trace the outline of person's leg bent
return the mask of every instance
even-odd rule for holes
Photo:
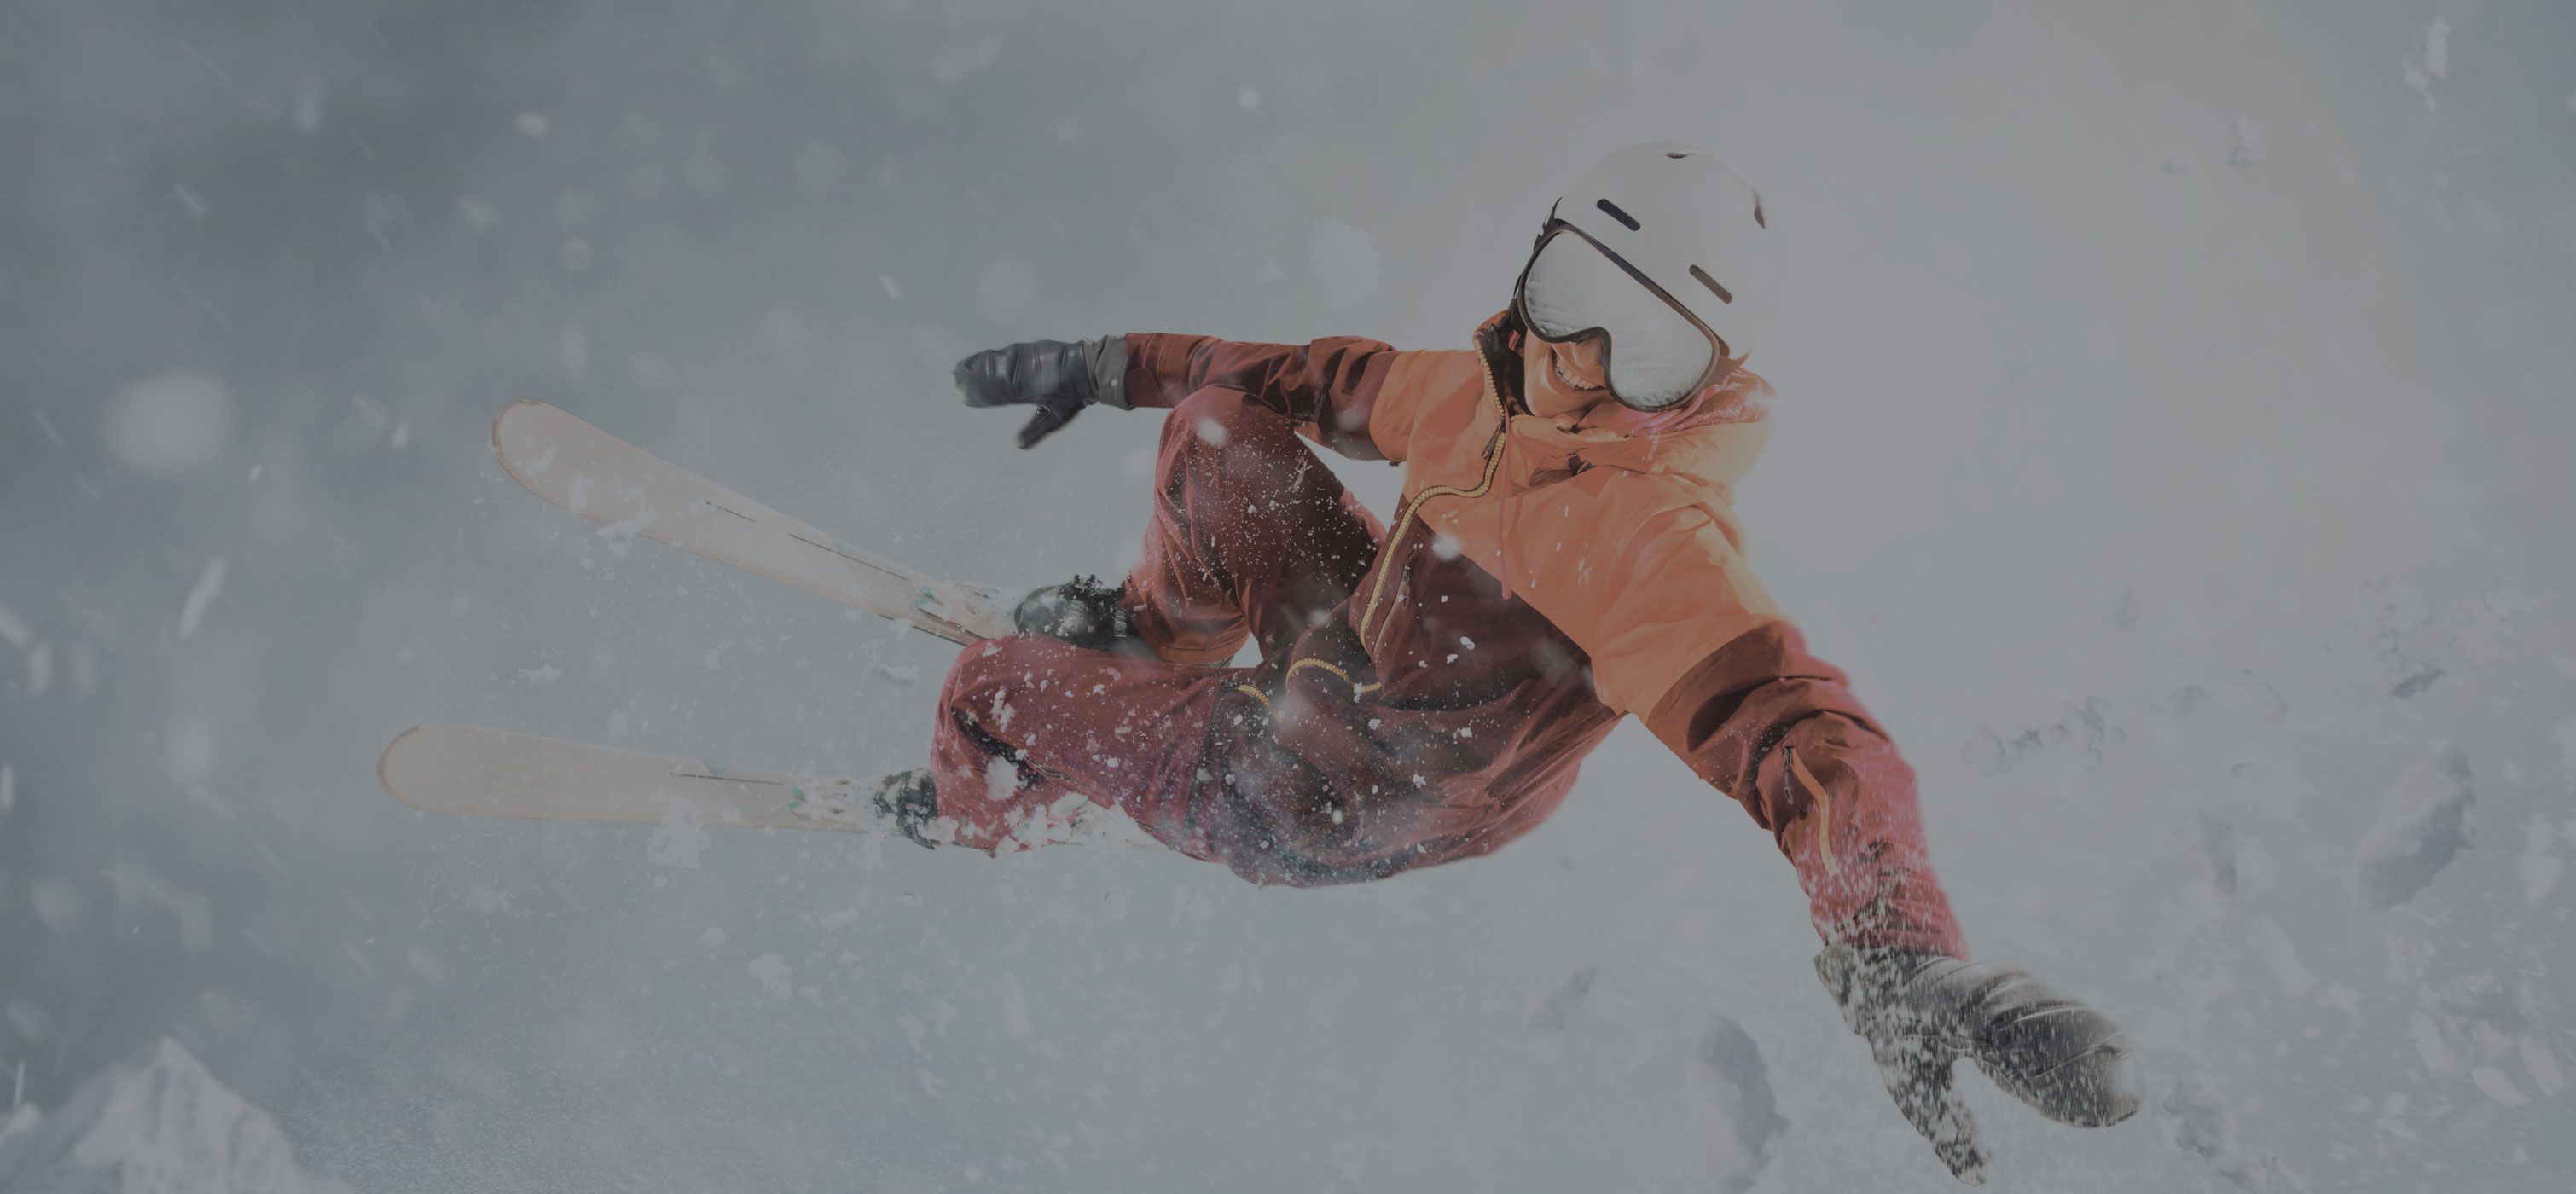
[[[1194,665],[1221,664],[1252,636],[1267,655],[1284,651],[1309,626],[1342,604],[1371,564],[1383,529],[1279,414],[1250,403],[1237,391],[1213,388],[1192,395],[1170,411],[1162,436],[1152,519],[1123,599],[1142,637],[1162,658],[1146,660],[1079,648],[1032,633],[968,646],[952,666],[941,697],[932,764],[940,812],[961,844],[997,851],[1044,844],[1085,800],[1122,809],[1167,846],[1198,858],[1222,859],[1255,838],[1223,816],[1208,820],[1190,794],[1208,779],[1200,765],[1216,708],[1247,701],[1235,689],[1249,673]]]
[[[1194,393],[1171,409],[1161,434],[1153,515],[1139,559],[1127,578],[1125,601],[1140,635],[1166,660],[1221,665],[1251,636],[1266,659],[1285,648],[1310,625],[1343,603],[1369,568],[1385,531],[1280,414],[1252,403],[1235,390],[1212,387]]]
[[[1061,840],[1085,802],[1122,809],[1165,844],[1189,852],[1157,826],[1160,811],[1195,782],[1211,709],[1232,672],[1088,650],[1039,635],[1023,634],[966,646],[943,684],[931,760],[939,813],[956,843],[991,852],[1009,852]]]

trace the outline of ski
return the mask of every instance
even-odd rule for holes
[[[395,737],[379,757],[379,781],[389,795],[413,808],[449,815],[644,822],[683,827],[712,826],[830,830],[884,834],[894,832],[875,810],[872,783],[758,767],[717,765],[699,759],[569,741],[477,726],[435,724],[411,727]],[[1124,814],[1070,793],[1060,804],[1016,827],[1012,837],[1020,848],[1069,843],[1163,849]],[[932,840],[950,841],[955,827],[942,817],[925,830]]]
[[[526,488],[559,508],[604,523],[601,536],[638,535],[780,581],[857,609],[910,624],[961,645],[1013,633],[1010,612],[999,591],[986,586],[938,580],[848,545],[823,532],[659,459],[550,404],[522,399],[505,407],[492,424],[492,447],[501,466]]]
[[[413,808],[455,815],[654,822],[672,820],[724,826],[881,831],[869,794],[851,779],[820,777],[757,767],[728,767],[690,758],[567,741],[477,726],[424,724],[396,735],[380,756],[379,779],[388,794]]]

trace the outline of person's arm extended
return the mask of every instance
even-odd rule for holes
[[[1125,366],[1119,397],[1113,404],[1131,408],[1169,408],[1200,389],[1214,386],[1235,390],[1296,423],[1312,426],[1314,439],[1344,456],[1365,460],[1384,459],[1370,435],[1370,419],[1380,388],[1399,353],[1385,343],[1357,337],[1332,337],[1300,345],[1235,342],[1205,336],[1135,333],[1124,336]]]
[[[1072,342],[1030,341],[978,352],[960,361],[951,376],[969,407],[1029,406],[1037,408],[1017,437],[1022,449],[1033,447],[1089,406],[1168,408],[1204,387],[1231,389],[1311,430],[1312,438],[1347,456],[1370,461],[1387,458],[1371,438],[1370,423],[1377,394],[1399,353],[1381,342],[1351,337],[1330,338],[1303,345],[1241,343],[1200,336],[1139,333]]]
[[[1893,1102],[1955,1176],[1972,1185],[1984,1182],[1988,1164],[1973,1117],[1954,1085],[1954,1061],[1969,1058],[2004,1090],[2053,1120],[2077,1126],[2105,1126],[2128,1118],[2139,1105],[2121,1070],[2127,1046],[2114,1022],[2010,965],[1966,961],[1964,941],[1929,863],[1911,770],[1851,693],[1842,673],[1807,653],[1795,628],[1776,620],[1739,636],[1688,671],[1647,719],[1647,725],[1701,776],[1738,800],[1775,838],[1796,869],[1824,946],[1816,970],[1854,1032],[1866,1041]]]
[[[1801,634],[1786,621],[1772,621],[1736,637],[1685,673],[1644,720],[1703,779],[1738,801],[1776,839],[1809,896],[1812,920],[1825,942],[1966,957],[1964,941],[1929,861],[1911,768],[1853,695],[1843,673],[1807,652]]]

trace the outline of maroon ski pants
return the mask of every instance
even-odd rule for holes
[[[1243,688],[1257,670],[1221,667],[1249,637],[1266,657],[1282,654],[1309,626],[1336,615],[1373,559],[1384,529],[1280,416],[1227,389],[1209,389],[1187,398],[1168,414],[1159,447],[1153,512],[1140,556],[1126,579],[1123,603],[1159,660],[1084,649],[1028,633],[971,645],[961,652],[945,683],[932,751],[940,814],[953,820],[958,843],[1000,853],[1055,841],[1082,802],[1114,804],[1165,845],[1194,857],[1224,861],[1255,882],[1324,883],[1377,877],[1399,867],[1345,873],[1330,860],[1282,857],[1271,824],[1309,795],[1292,783],[1256,785],[1274,809],[1254,809],[1211,775],[1229,744],[1211,744],[1212,723],[1223,721],[1226,740],[1258,736],[1265,706]]]
[[[1578,758],[1614,720],[1576,679],[1569,687],[1444,714],[1338,703],[1347,726],[1301,722],[1298,749],[1282,744],[1281,704],[1289,657],[1322,653],[1358,664],[1346,607],[1386,533],[1281,415],[1226,387],[1209,387],[1182,400],[1169,413],[1160,440],[1152,520],[1121,600],[1160,659],[1093,651],[1029,633],[972,645],[961,652],[944,685],[932,759],[940,809],[961,844],[1002,853],[1056,841],[1085,801],[1117,806],[1164,845],[1193,857],[1223,862],[1250,881],[1305,886],[1365,880],[1493,850],[1543,821],[1571,785]],[[1421,718],[1448,718],[1440,741],[1547,743],[1543,758],[1520,752],[1490,766],[1509,777],[1496,800],[1447,796],[1412,772],[1443,770],[1412,751],[1387,748],[1370,732]],[[1264,658],[1257,668],[1220,667],[1249,637]]]

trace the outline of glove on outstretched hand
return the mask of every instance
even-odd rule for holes
[[[1817,955],[1816,968],[1851,1028],[1869,1043],[1885,1084],[1905,1118],[1932,1143],[1935,1153],[1963,1183],[1983,1184],[1986,1161],[1969,1111],[1952,1084],[1953,1064],[1962,1056],[1972,1059],[1996,1084],[2055,1121],[2094,1128],[2120,1122],[2134,1113],[2139,1101],[2121,1082],[2120,1063],[2126,1052],[2116,1025],[2100,1014],[2049,990],[2023,971],[1989,962],[1969,962],[1934,954],[1835,944]]]
[[[977,352],[958,362],[951,377],[969,407],[982,408],[1025,404],[1039,408],[1018,434],[1018,445],[1026,450],[1067,423],[1086,406],[1102,403],[1124,408],[1123,383],[1126,355],[1123,335],[1076,342],[1033,341]]]

